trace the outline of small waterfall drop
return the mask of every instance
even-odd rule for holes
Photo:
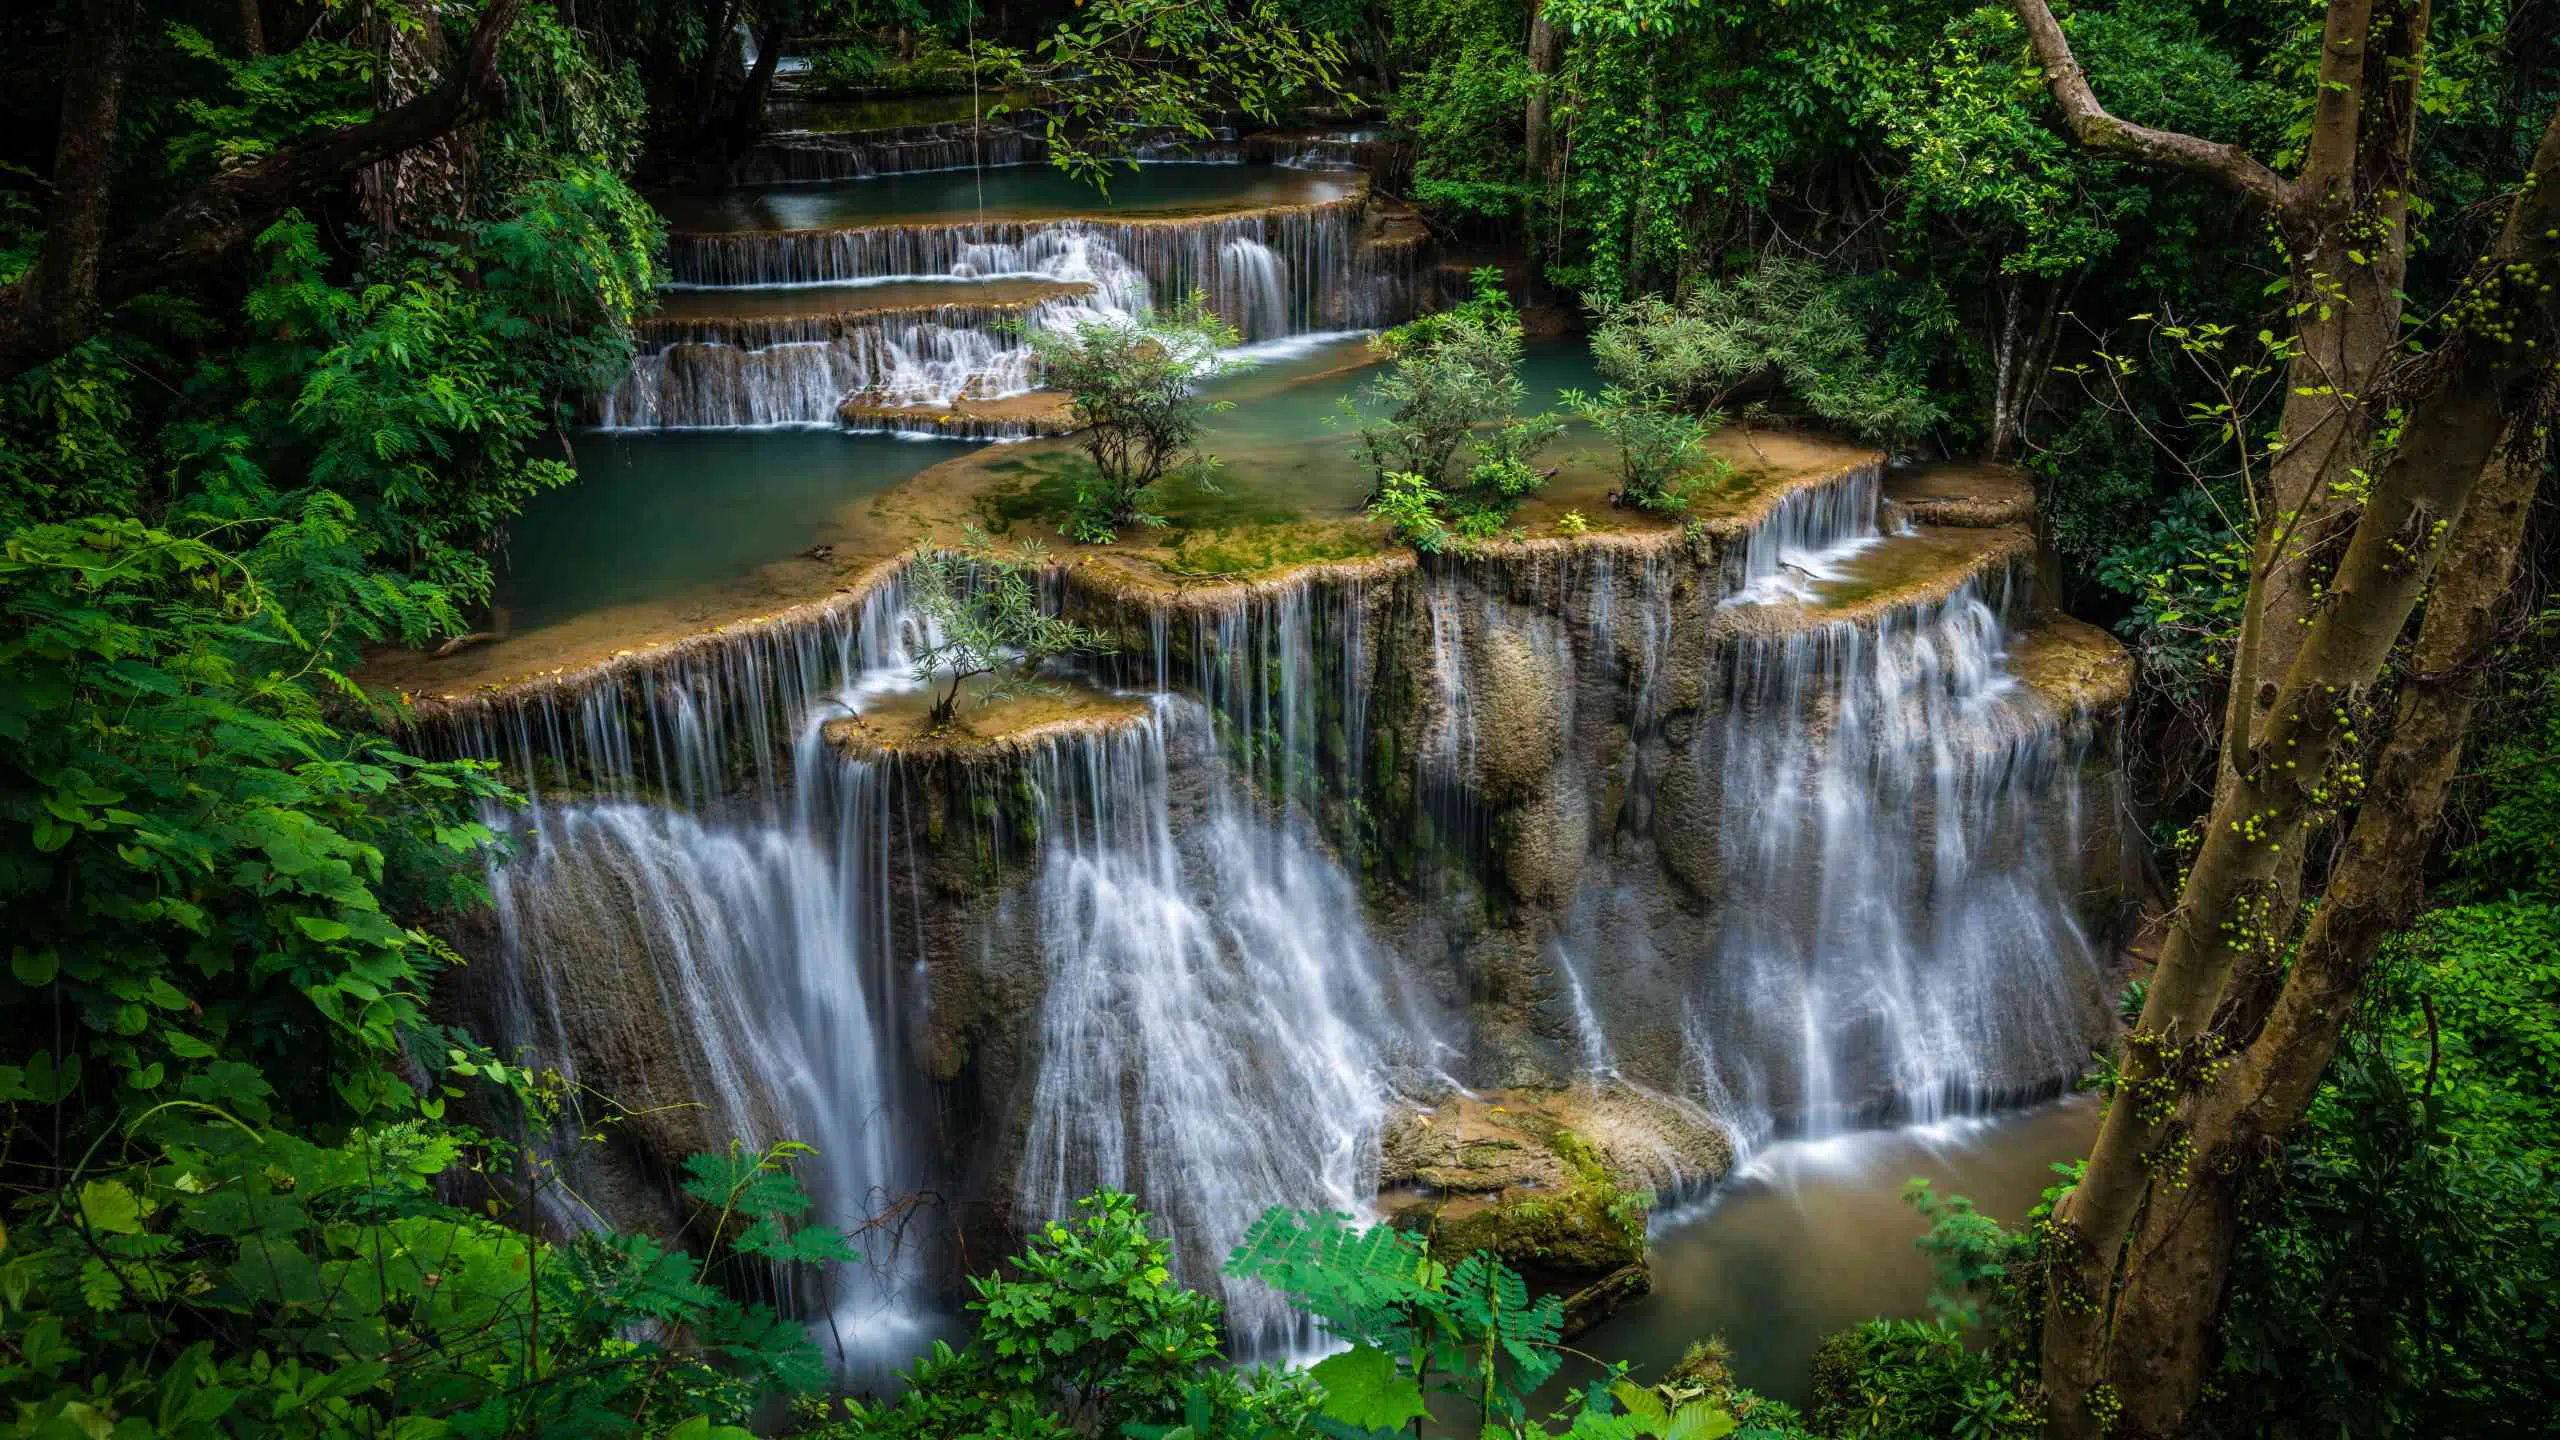
[[[1709,994],[1720,1083],[1757,1126],[1778,1113],[1812,1134],[1896,1115],[1926,1120],[2067,1076],[2086,1055],[2077,996],[2097,964],[2065,893],[2065,859],[2077,852],[2077,770],[2052,719],[2023,706],[2003,660],[2005,625],[1972,584],[1948,599],[1890,612],[1872,623],[1834,622],[1776,636],[1745,633],[1734,639],[1721,759],[1720,766],[1724,891]]]
[[[1135,1190],[1171,1230],[1192,1283],[1209,1283],[1226,1251],[1268,1204],[1287,1203],[1361,1213],[1373,1194],[1389,1051],[1410,1041],[1388,1017],[1391,964],[1364,932],[1357,890],[1341,867],[1291,828],[1266,816],[1217,758],[1208,712],[1196,702],[1161,696],[1147,721],[1126,731],[1045,745],[1034,767],[1044,815],[1039,920],[1050,985],[1038,1024],[1040,1061],[1016,1201],[1026,1222],[1069,1213],[1075,1199],[1103,1185]],[[1270,1353],[1304,1339],[1301,1323],[1260,1286],[1230,1285],[1227,1305],[1242,1353]],[[1175,792],[1190,782],[1207,791],[1177,807]]]

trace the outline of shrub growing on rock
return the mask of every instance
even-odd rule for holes
[[[1074,509],[1062,528],[1071,539],[1092,544],[1112,543],[1123,528],[1165,524],[1150,508],[1152,487],[1170,474],[1187,473],[1204,486],[1214,479],[1218,461],[1193,449],[1204,418],[1232,408],[1232,402],[1210,400],[1198,393],[1201,383],[1245,366],[1227,353],[1241,338],[1196,292],[1173,310],[1136,323],[1112,319],[1091,319],[1064,330],[1029,330],[1025,338],[1039,357],[1046,382],[1071,397],[1075,422],[1094,473],[1079,480]]]

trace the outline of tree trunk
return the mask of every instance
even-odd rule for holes
[[[732,158],[742,153],[762,134],[765,108],[782,51],[788,39],[778,21],[768,21],[757,29],[758,55],[732,113],[727,149]]]
[[[1563,39],[1548,19],[1544,0],[1533,0],[1527,51],[1531,80],[1524,110],[1525,154],[1528,181],[1535,187],[1548,183],[1550,171],[1549,119],[1551,108],[1549,89],[1560,60]]]
[[[2330,0],[2301,176],[2288,183],[2236,147],[2128,123],[2103,109],[2044,0],[2015,0],[2050,92],[2085,146],[2217,180],[2278,221],[2295,274],[2294,356],[2279,454],[2253,495],[2259,529],[2212,807],[2137,1028],[2126,1038],[2118,1083],[2080,1183],[2057,1209],[2049,1242],[2042,1374],[2048,1435],[2099,1436],[2125,1415],[2141,1434],[2167,1433],[2183,1422],[2220,1289],[2162,1308],[2156,1298],[2198,1277],[2144,1272],[2163,1257],[2124,1244],[2138,1225],[2174,1223],[2185,1194],[2152,1183],[2193,1164],[2195,1099],[2229,1080],[2225,1062],[2279,997],[2274,980],[2296,925],[2304,852],[2344,800],[2344,766],[2362,744],[2356,712],[2393,646],[2506,423],[2530,407],[2560,336],[2560,307],[2513,279],[2560,258],[2560,188],[2527,181],[2493,252],[2472,272],[2456,333],[2398,394],[2409,415],[2389,462],[2371,477],[2370,419],[2397,332],[2410,150],[2428,16],[2425,0]],[[2532,175],[2560,168],[2560,115],[2553,116]]]
[[[110,0],[94,7],[72,34],[52,179],[53,195],[33,271],[33,337],[47,351],[65,350],[93,331],[100,310],[99,279],[123,88],[141,10],[136,0]]]
[[[2117,1308],[2110,1378],[2126,1404],[2119,1434],[2162,1437],[2181,1433],[2214,1363],[2213,1325],[2225,1298],[2244,1192],[2303,1114],[2354,1010],[2378,945],[2418,909],[2422,869],[2454,777],[2545,458],[2533,434],[2545,407],[2538,405],[2510,421],[2506,443],[2487,468],[2445,546],[2388,742],[2372,767],[2373,781],[2264,1029],[2193,1103],[2186,1126],[2193,1157],[2178,1184],[2154,1196],[2134,1248],[2144,1262],[2128,1269]]]
[[[738,17],[739,0],[722,0],[714,27],[706,39],[705,49],[698,62],[693,86],[688,145],[704,139],[717,91],[720,71],[730,52]]]
[[[239,0],[238,6],[241,18],[245,54],[252,59],[262,58],[267,53],[260,0]]]

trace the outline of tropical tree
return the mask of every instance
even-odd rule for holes
[[[1042,555],[1034,548],[1007,555],[997,550],[985,534],[972,525],[961,548],[920,547],[904,572],[910,600],[924,622],[925,639],[912,660],[917,683],[930,689],[938,683],[944,688],[933,702],[928,723],[937,731],[954,723],[964,682],[981,675],[1009,671],[1007,683],[987,688],[978,698],[984,705],[1037,686],[1036,671],[1047,660],[1067,654],[1103,654],[1112,647],[1107,635],[1046,611],[1035,582]]]
[[[2338,0],[2327,5],[2299,149],[2286,176],[2238,144],[2128,121],[2107,110],[2045,0],[2016,0],[2046,87],[2081,145],[2152,169],[2197,177],[2262,217],[2282,244],[2290,283],[2284,412],[2247,484],[2254,543],[2226,707],[2215,796],[2085,1174],[2052,1218],[2041,1359],[2049,1435],[2178,1434],[2206,1383],[2248,1175],[2304,1113],[2360,995],[2377,944],[2414,909],[2419,864],[2459,758],[2478,670],[2543,460],[2540,421],[2560,344],[2560,306],[2546,277],[2560,249],[2560,117],[2555,114],[2446,312],[2415,328],[2403,322],[2417,130],[2427,82],[2427,5]],[[2365,737],[2381,719],[2375,685],[2421,597],[2428,609],[2386,736],[2377,749]],[[2305,867],[2330,827],[2344,830],[2324,877]]]
[[[1073,510],[1062,529],[1072,539],[1091,544],[1111,544],[1121,529],[1167,523],[1150,509],[1153,486],[1171,474],[1186,474],[1201,484],[1213,483],[1219,462],[1193,448],[1206,417],[1232,409],[1232,401],[1211,400],[1199,392],[1203,383],[1249,364],[1228,354],[1241,338],[1197,292],[1171,311],[1134,322],[1113,318],[1092,318],[1065,329],[1032,328],[1026,332],[1048,385],[1069,395],[1081,445],[1092,464],[1091,474],[1079,478]]]

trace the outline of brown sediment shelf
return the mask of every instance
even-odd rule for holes
[[[1887,500],[1896,503],[1914,524],[1971,527],[2024,526],[2033,520],[2037,506],[2030,479],[2017,467],[1981,462],[1930,465],[1888,475],[1884,489]]]
[[[960,454],[879,495],[849,504],[810,535],[810,549],[724,583],[588,614],[465,648],[446,658],[399,650],[369,657],[364,682],[415,698],[425,710],[490,692],[575,688],[614,668],[641,670],[698,647],[719,646],[743,629],[803,625],[857,605],[919,543],[956,543],[1016,471],[1073,460],[1069,442],[1037,440]],[[1356,510],[1357,483],[1345,508],[1283,522],[1131,534],[1112,547],[1073,544],[1042,522],[1024,530],[1091,592],[1184,611],[1216,609],[1248,594],[1308,582],[1384,576],[1413,568],[1416,557]],[[1527,538],[1490,541],[1478,553],[1482,564],[1601,551],[1650,556],[1688,547],[1683,520],[1608,507],[1609,468],[1596,453],[1562,469],[1555,483],[1515,518]],[[1758,454],[1737,437],[1718,436],[1715,449],[1737,467],[1732,482],[1699,506],[1699,533],[1722,542],[1739,536],[1793,490],[1834,481],[1880,459],[1873,451],[1808,435],[1761,433]],[[989,424],[1062,423],[1063,397],[1037,393],[1002,401],[967,402],[949,412],[871,411],[881,424],[974,408]],[[1579,509],[1591,528],[1568,536],[1555,524],[1568,509]],[[1241,557],[1234,567],[1209,563],[1229,553]]]
[[[1968,583],[2003,578],[2013,567],[2030,562],[2036,549],[2032,534],[2020,529],[1923,526],[1911,533],[1891,536],[1850,562],[1843,577],[1813,583],[1814,599],[1805,602],[1727,605],[1719,613],[1720,623],[1737,632],[1775,634],[1813,626],[1866,621],[1893,610],[1936,602],[1955,594]]]
[[[1040,683],[989,703],[980,703],[966,686],[952,725],[930,730],[930,697],[922,691],[888,697],[857,714],[828,722],[822,732],[827,742],[841,753],[870,759],[894,753],[912,759],[955,758],[1017,754],[1034,745],[1071,736],[1100,733],[1142,724],[1151,712],[1149,702],[1141,696],[1119,694],[1064,680]],[[981,692],[984,682],[971,682]]]
[[[2060,713],[2094,713],[2118,708],[2130,698],[2133,675],[2132,655],[2121,642],[2098,627],[2067,617],[2055,616],[2013,638],[2009,646],[2009,665],[2020,681]]]
[[[984,400],[963,398],[948,406],[879,404],[860,394],[849,399],[839,408],[839,419],[847,428],[859,431],[927,432],[960,439],[986,440],[1065,436],[1076,428],[1070,398],[1055,391],[1035,391],[1020,395]]]

